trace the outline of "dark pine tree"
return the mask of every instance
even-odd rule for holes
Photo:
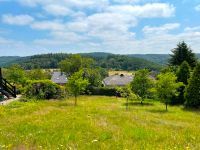
[[[186,43],[183,41],[184,42],[180,42],[177,46],[177,47],[172,50],[173,55],[172,53],[171,58],[169,61],[169,64],[173,66],[179,66],[185,61],[187,61],[190,66],[190,67],[194,68],[196,66],[197,60],[196,56],[195,55],[192,51],[190,47],[188,47]]]
[[[200,64],[197,64],[197,66],[195,68],[191,78],[190,79],[187,87],[186,88],[185,97],[186,101],[185,105],[188,107],[194,107],[198,108],[200,105]]]
[[[188,61],[184,61],[180,66],[178,69],[177,76],[177,81],[179,82],[183,82],[181,83],[185,84],[178,89],[179,95],[173,98],[172,100],[172,104],[184,104],[185,100],[184,95],[185,86],[186,87],[188,83],[188,79],[190,78],[190,67],[188,63],[186,62]]]

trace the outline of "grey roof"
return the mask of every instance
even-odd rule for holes
[[[103,84],[106,86],[124,86],[128,84],[133,80],[133,76],[131,75],[114,75],[107,77],[103,80]]]
[[[58,84],[63,84],[67,83],[67,78],[65,74],[60,72],[53,72],[53,74],[51,78],[51,81]]]

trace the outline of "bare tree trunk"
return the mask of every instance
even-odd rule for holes
[[[166,111],[168,111],[168,104],[166,102]]]

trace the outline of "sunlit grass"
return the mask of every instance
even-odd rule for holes
[[[23,102],[14,102],[7,106],[0,106],[0,149],[82,149],[114,149],[112,150],[121,149],[159,149],[200,149],[200,114],[197,110],[195,112],[183,110],[182,107],[170,107],[168,112],[165,111],[164,105],[157,102],[150,102],[146,105],[142,106],[136,103],[129,105],[129,110],[125,110],[124,99],[112,97],[93,97],[83,96],[78,99],[78,106],[74,107],[73,102],[74,104],[73,98],[67,100],[57,101]]]

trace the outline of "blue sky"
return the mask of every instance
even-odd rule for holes
[[[114,0],[0,0],[0,55],[3,56],[14,56],[13,55],[24,56],[36,54],[64,52],[68,53],[91,52],[106,52],[120,54],[147,54],[151,53],[156,54],[168,54],[175,47],[177,43],[184,40],[192,49],[195,53],[200,53],[200,0]]]

